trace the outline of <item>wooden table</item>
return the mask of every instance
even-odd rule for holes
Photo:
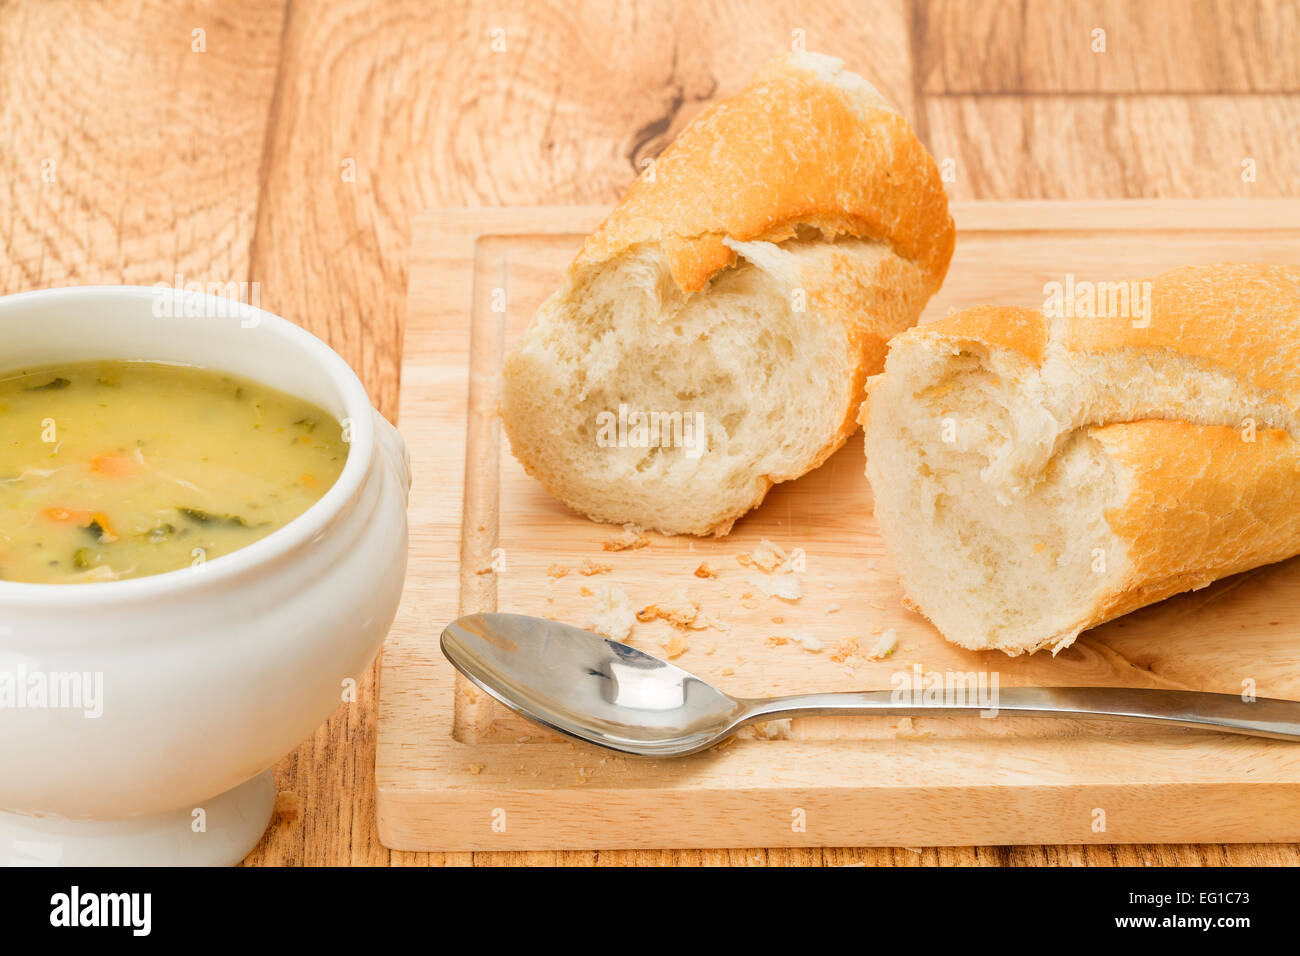
[[[296,321],[330,342],[360,372],[380,410],[395,415],[411,214],[433,206],[613,202],[647,158],[656,155],[705,104],[740,87],[759,62],[794,45],[841,56],[899,105],[953,176],[949,193],[958,198],[1249,197],[1300,195],[1300,3],[1295,0],[961,0],[685,0],[679,2],[464,0],[125,0],[109,3],[0,0],[0,164],[6,189],[0,213],[0,293],[86,283],[257,282],[262,306]],[[434,854],[389,853],[375,838],[373,785],[376,667],[359,696],[276,768],[281,794],[275,821],[248,864],[975,864],[1297,864],[1296,846],[1168,846]]]

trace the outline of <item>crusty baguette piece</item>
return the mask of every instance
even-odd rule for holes
[[[544,303],[506,361],[502,410],[513,453],[552,494],[594,519],[676,533],[723,534],[776,483],[796,478],[823,462],[855,429],[866,376],[881,369],[888,339],[914,322],[944,277],[954,244],[954,230],[938,169],[903,118],[866,82],[829,57],[799,53],[779,58],[762,69],[747,89],[703,112],[635,184],[619,206],[586,242],[559,290]],[[660,434],[635,430],[636,414],[685,415],[659,420]],[[620,414],[628,428],[601,430]],[[700,428],[688,436],[684,422]]]
[[[1152,602],[1300,552],[1300,268],[1226,264],[1178,269],[1151,280],[1149,317],[1047,317],[1041,310],[983,307],[959,312],[895,338],[884,373],[870,380],[864,410],[867,472],[875,497],[875,514],[899,571],[907,599],[956,645],[1015,654],[1070,645],[1081,631]]]

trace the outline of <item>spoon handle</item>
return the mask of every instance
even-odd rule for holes
[[[1113,719],[1147,722],[1300,742],[1300,702],[1267,698],[1246,701],[1239,695],[1179,690],[1094,687],[971,687],[960,693],[936,689],[930,697],[918,690],[812,694],[743,701],[748,706],[741,723],[793,716],[834,715],[929,716],[978,713],[989,719],[1003,713],[1024,716]]]

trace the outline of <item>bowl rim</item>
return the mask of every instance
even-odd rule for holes
[[[347,362],[323,341],[300,326],[263,309],[209,293],[159,286],[123,285],[68,286],[0,296],[0,325],[11,308],[34,308],[63,299],[90,301],[104,298],[140,300],[149,308],[159,295],[183,296],[182,302],[200,301],[211,304],[212,311],[202,313],[206,322],[240,321],[256,315],[258,330],[278,337],[313,363],[338,392],[351,428],[348,455],[342,471],[331,487],[304,512],[256,542],[205,562],[201,571],[186,567],[158,574],[120,580],[71,584],[0,581],[0,606],[57,606],[62,609],[172,596],[208,587],[270,564],[319,535],[355,495],[368,474],[374,454],[375,428],[373,407],[364,386]],[[272,381],[255,379],[263,384],[293,394]],[[195,363],[194,367],[223,371],[220,367]],[[147,354],[124,361],[151,361]],[[0,348],[0,368],[4,367]]]

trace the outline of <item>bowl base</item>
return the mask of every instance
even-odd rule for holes
[[[239,863],[262,837],[274,810],[275,788],[272,771],[268,770],[238,786],[199,804],[148,816],[102,821],[33,816],[0,811],[0,865],[99,866],[227,866]]]

